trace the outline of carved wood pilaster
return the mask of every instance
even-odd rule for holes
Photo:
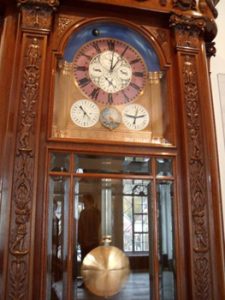
[[[185,48],[194,50],[194,49],[197,50],[199,46],[199,36],[205,32],[206,25],[206,21],[204,17],[198,16],[185,15],[173,14],[170,18],[170,26],[173,27],[176,35],[176,48],[180,50]]]
[[[57,0],[18,0],[18,5],[21,9],[22,19],[22,28],[27,30],[50,31],[52,23],[51,25],[52,20],[51,16],[53,11],[59,5],[59,1]]]
[[[198,77],[195,57],[187,54],[182,56],[182,64],[183,76],[186,122],[188,137],[188,144],[189,152],[188,154],[190,186],[190,193],[192,225],[192,248],[194,291],[195,299],[211,299],[211,286],[210,259],[209,248],[208,225],[208,216],[207,197],[205,188],[207,185],[205,177],[205,164],[203,154],[203,140],[201,128],[201,122],[199,102]]]
[[[205,164],[203,139],[199,97],[200,92],[198,84],[200,74],[198,74],[198,58],[200,47],[200,40],[199,36],[204,32],[205,24],[204,19],[189,17],[191,18],[173,16],[171,20],[175,30],[175,35],[177,54],[179,63],[181,86],[183,95],[184,107],[184,124],[187,135],[186,146],[187,150],[187,164],[189,182],[188,199],[190,210],[190,251],[192,275],[192,299],[196,299],[209,300],[213,299],[212,292],[212,274],[210,257],[209,234],[208,204],[206,188],[207,184],[206,179],[206,169]]]
[[[21,46],[19,77],[17,76],[19,84],[18,99],[19,105],[17,127],[15,157],[14,165],[11,207],[10,236],[8,248],[8,253],[7,286],[5,299],[14,299],[27,300],[32,298],[32,279],[33,273],[32,266],[33,236],[32,238],[36,201],[36,190],[35,192],[37,170],[36,167],[38,156],[38,142],[40,118],[40,111],[42,96],[42,86],[47,43],[47,35],[51,28],[51,18],[54,5],[57,1],[23,1],[19,1],[22,17],[22,34],[20,42]]]

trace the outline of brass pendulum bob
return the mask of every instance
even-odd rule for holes
[[[117,294],[121,289],[127,280],[129,275],[129,261],[125,254],[119,248],[109,245],[110,241],[110,235],[103,238],[104,244],[94,249],[87,254],[83,261],[81,268],[81,272],[85,286],[88,290],[94,294],[99,296],[108,297]]]

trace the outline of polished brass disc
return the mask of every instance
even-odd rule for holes
[[[119,292],[125,283],[128,278],[129,274],[129,261],[125,254],[121,250],[116,247],[112,246],[99,246],[87,254],[83,261],[81,268],[81,272],[85,285],[93,294],[106,297],[111,296]]]

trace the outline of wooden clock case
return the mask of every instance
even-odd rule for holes
[[[47,151],[55,150],[71,152],[114,155],[118,154],[144,156],[150,153],[154,156],[167,154],[176,160],[174,176],[177,182],[177,199],[174,212],[176,263],[176,279],[177,299],[225,299],[224,274],[224,249],[219,172],[210,81],[210,57],[216,53],[213,41],[216,34],[215,19],[217,15],[216,1],[210,0],[166,0],[139,1],[126,0],[87,0],[79,1],[61,0],[20,0],[16,1],[0,1],[1,15],[1,42],[0,135],[0,261],[1,279],[0,292],[2,299],[45,299],[46,241],[48,208],[46,203],[47,169]],[[54,99],[52,75],[55,70],[55,58],[63,53],[63,49],[71,34],[79,23],[91,21],[99,18],[105,18],[131,24],[142,32],[147,32],[156,50],[161,66],[167,73],[167,105],[164,119],[168,117],[164,131],[170,145],[114,142],[73,139],[66,140],[51,138],[51,122]],[[159,299],[157,292],[152,299]]]

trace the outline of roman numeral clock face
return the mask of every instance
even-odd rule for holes
[[[127,103],[134,100],[144,89],[147,79],[147,69],[144,61],[142,57],[133,47],[126,43],[116,39],[101,38],[91,41],[80,48],[75,55],[73,62],[74,68],[74,75],[77,83],[81,90],[88,98],[100,103],[108,105],[118,105]]]

